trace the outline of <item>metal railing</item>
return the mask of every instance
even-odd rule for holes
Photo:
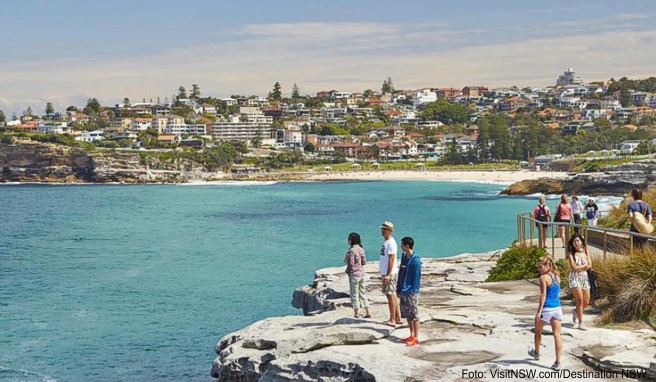
[[[555,257],[555,233],[559,227],[565,226],[565,244],[571,238],[570,227],[578,230],[584,238],[586,247],[590,237],[593,233],[595,237],[595,246],[600,246],[603,251],[603,257],[605,260],[610,245],[613,249],[624,250],[628,249],[630,255],[633,255],[636,242],[642,242],[646,244],[653,245],[656,241],[656,237],[635,232],[581,224],[576,224],[569,222],[546,222],[535,219],[532,212],[526,212],[517,214],[517,240],[521,243],[528,243],[532,246],[535,239],[540,247],[551,235],[551,247],[552,257]],[[536,227],[536,223],[542,225],[547,226],[547,238],[541,238],[543,231]],[[629,245],[622,245],[622,241],[627,241]]]

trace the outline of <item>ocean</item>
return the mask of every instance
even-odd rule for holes
[[[483,252],[508,246],[516,236],[516,213],[532,210],[538,198],[498,196],[503,185],[467,183],[411,181],[380,182],[280,183],[226,183],[177,185],[0,185],[0,381],[201,381],[208,382],[215,343],[224,335],[268,316],[301,314],[290,306],[292,289],[311,282],[315,269],[341,265],[350,231],[361,233],[368,260],[377,260],[381,241],[379,225],[387,219],[397,226],[394,237],[413,236],[416,250],[424,257],[443,257],[466,252]]]

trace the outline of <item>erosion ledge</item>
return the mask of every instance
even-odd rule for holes
[[[512,184],[500,193],[507,195],[528,195],[537,193],[548,194],[564,194],[607,195],[621,196],[634,187],[645,187],[656,182],[656,160],[646,160],[602,167],[594,172],[579,173],[564,179],[557,179],[545,177],[532,180],[526,180]]]
[[[367,264],[367,290],[373,319],[353,318],[348,297],[348,279],[342,267],[317,270],[313,284],[294,290],[292,305],[303,310],[304,315],[267,318],[222,338],[215,346],[218,357],[213,361],[211,376],[223,382],[234,381],[360,381],[451,381],[492,380],[495,372],[525,369],[545,372],[554,361],[553,340],[546,328],[541,350],[542,360],[536,361],[526,355],[533,342],[533,321],[538,300],[538,287],[536,280],[490,283],[483,282],[501,250],[482,254],[469,254],[443,259],[422,259],[422,289],[420,294],[421,344],[413,348],[408,347],[400,340],[408,335],[407,325],[391,328],[380,323],[388,316],[385,297],[381,294],[377,263]],[[567,313],[563,329],[563,368],[572,371],[603,371],[634,370],[646,372],[648,379],[656,379],[656,360],[653,349],[656,344],[656,332],[650,329],[624,330],[592,327],[586,332],[574,329]],[[565,299],[565,290],[562,295],[564,312],[569,313],[573,302]],[[462,375],[464,369],[483,373],[474,377]],[[552,375],[544,378],[535,377],[531,380],[560,380]],[[599,313],[589,309],[585,313],[589,317]],[[595,377],[586,380],[609,380]]]

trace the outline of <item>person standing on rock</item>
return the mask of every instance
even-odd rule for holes
[[[574,323],[579,322],[579,330],[587,330],[583,320],[583,312],[586,307],[589,306],[591,285],[589,280],[587,271],[592,269],[592,261],[586,250],[584,238],[579,234],[574,234],[568,243],[567,256],[570,268],[569,285],[573,296],[575,300],[576,306],[572,311],[572,319]]]
[[[397,292],[400,302],[400,307],[401,317],[407,319],[410,332],[410,336],[402,340],[409,346],[414,346],[419,344],[419,330],[420,322],[418,296],[420,288],[421,278],[421,260],[418,253],[414,252],[414,240],[410,237],[405,237],[401,240],[403,256],[402,254],[397,287]]]
[[[395,327],[398,324],[402,324],[400,311],[396,295],[396,289],[398,269],[397,261],[396,257],[398,252],[398,246],[395,240],[392,236],[394,226],[392,222],[386,221],[381,225],[381,233],[384,239],[384,242],[381,248],[379,259],[379,264],[382,281],[382,290],[388,301],[388,305],[390,316],[389,320],[384,322],[384,324]]]
[[[568,203],[568,199],[566,195],[562,195],[560,203],[558,204],[554,219],[554,222],[559,223],[571,223],[572,217],[572,206]],[[568,227],[564,225],[558,225],[558,234],[561,239],[563,249],[566,246],[565,231]]]
[[[591,226],[596,226],[599,213],[599,209],[598,207],[592,198],[589,198],[585,208],[586,212],[586,217],[588,221],[588,225]]]
[[[365,251],[362,247],[360,234],[353,232],[348,235],[348,242],[350,247],[345,256],[344,261],[347,265],[346,271],[349,277],[351,305],[354,311],[354,317],[358,319],[360,309],[364,308],[366,312],[365,318],[370,318],[369,304],[365,292],[365,286],[364,281],[365,271],[364,267],[366,263]]]
[[[551,221],[551,213],[549,207],[545,203],[546,200],[544,196],[539,197],[539,204],[535,208],[533,212],[534,219],[538,220],[535,224],[538,229],[539,239],[539,243],[541,247],[546,248],[547,230],[548,226],[542,222],[547,222]]]
[[[579,201],[577,196],[573,196],[572,198],[571,207],[574,224],[581,224],[581,217],[583,209],[583,204]],[[579,233],[579,229],[578,227],[574,227],[574,234]]]
[[[538,261],[538,270],[540,274],[539,280],[540,286],[540,299],[538,309],[535,318],[534,343],[534,347],[527,352],[536,360],[540,359],[540,351],[542,332],[545,324],[550,324],[552,330],[555,343],[555,351],[556,359],[554,363],[551,367],[554,371],[560,369],[562,349],[561,325],[563,314],[559,298],[560,288],[560,276],[552,258],[545,256]]]

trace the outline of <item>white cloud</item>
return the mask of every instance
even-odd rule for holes
[[[579,33],[575,35],[498,41],[500,37],[490,38],[495,32],[482,29],[468,30],[451,30],[442,24],[320,23],[247,25],[237,33],[237,39],[168,50],[156,55],[146,54],[109,60],[79,59],[50,60],[15,64],[0,64],[0,106],[6,113],[19,112],[29,104],[37,111],[49,100],[61,109],[72,103],[80,104],[90,97],[97,97],[105,104],[119,103],[126,96],[134,100],[171,96],[180,84],[190,87],[191,83],[198,83],[205,94],[220,96],[234,94],[266,94],[275,81],[281,81],[284,91],[289,92],[293,83],[297,83],[304,94],[326,89],[360,90],[380,87],[385,78],[391,75],[397,88],[417,88],[427,86],[461,86],[479,84],[490,86],[521,85],[542,86],[552,84],[559,73],[571,65],[588,80],[601,80],[620,76],[640,77],[653,75],[653,42],[656,38],[656,30],[629,32]]]

